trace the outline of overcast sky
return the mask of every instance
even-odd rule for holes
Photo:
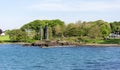
[[[27,23],[36,19],[60,19],[66,22],[67,23],[71,22],[75,22],[79,20],[84,21],[89,21],[100,20],[98,19],[104,20],[109,22],[116,21],[120,21],[120,0],[0,0],[0,28],[4,30],[9,29],[19,28],[23,25]]]

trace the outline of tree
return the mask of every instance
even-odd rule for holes
[[[5,35],[9,35],[11,31],[12,30],[6,30],[4,31]]]
[[[104,23],[104,24],[100,26],[100,28],[102,36],[104,39],[108,36],[109,36],[110,32],[111,34],[111,29],[109,24],[108,23]]]
[[[66,28],[64,33],[65,33],[66,36],[71,36],[69,37],[74,36],[86,36],[88,32],[89,28],[89,27],[88,23],[84,22],[80,22],[80,21],[74,24],[75,23],[72,23],[68,24]]]
[[[90,22],[91,24],[91,26],[89,30],[88,35],[89,36],[93,38],[99,38],[97,37],[101,38],[105,38],[104,39],[108,36],[109,36],[109,35],[111,31],[111,29],[109,23],[105,22],[102,20],[96,20],[98,21]]]
[[[68,37],[75,36],[74,33],[75,35],[75,30],[74,29],[76,28],[74,23],[69,23],[71,24],[68,24],[64,32],[65,36],[70,36]]]
[[[59,37],[62,36],[62,29],[60,25],[56,25],[55,27],[54,25],[54,29],[53,32],[54,30],[54,35]]]
[[[45,25],[45,23],[43,21],[39,20],[35,20],[31,22],[22,26],[21,29],[25,31],[26,30],[36,30],[34,31],[39,32],[41,26],[44,27]]]
[[[114,33],[118,34],[119,33],[120,35],[120,22],[115,22],[117,21],[110,23],[112,33]]]
[[[100,30],[99,26],[95,26],[91,27],[91,28],[88,33],[88,36],[91,38],[95,38],[95,39],[99,37],[100,37],[101,33],[100,35]]]
[[[9,34],[9,36],[11,41],[20,42],[27,41],[28,38],[27,33],[19,29],[13,29],[15,30],[11,30]]]
[[[51,29],[52,31],[50,32],[52,32],[51,36],[52,35],[55,37],[63,35],[63,34],[65,27],[65,23],[62,21],[58,19],[54,19],[56,20],[43,20],[43,23],[44,21],[47,25],[48,23],[48,25]]]
[[[26,31],[32,31],[30,32],[35,31],[36,33],[34,38],[38,40],[39,40],[40,36],[39,34],[41,25],[44,29],[45,25],[48,25],[48,28],[49,26],[52,31],[47,30],[50,31],[48,32],[52,32],[52,34],[50,33],[50,35],[56,36],[58,36],[58,34],[55,34],[58,33],[57,31],[59,30],[57,29],[59,28],[55,28],[59,26],[60,28],[60,30],[59,31],[62,31],[60,32],[59,33],[63,33],[64,27],[65,26],[64,22],[58,19],[54,20],[35,20],[29,23],[22,26],[21,29],[21,30]],[[62,27],[63,27],[63,28],[62,29]],[[52,37],[53,36],[51,36],[51,37]]]
[[[0,34],[2,34],[2,29],[0,29]]]

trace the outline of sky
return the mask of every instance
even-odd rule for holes
[[[0,29],[4,30],[11,29],[15,29],[19,28],[25,24],[26,24],[32,21],[37,19],[41,20],[45,19],[43,20],[59,19],[63,21],[67,24],[72,22],[76,22],[80,20],[83,21],[87,21],[104,20],[108,22],[119,21],[120,21],[120,0],[0,0]]]

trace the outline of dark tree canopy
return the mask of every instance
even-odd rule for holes
[[[2,34],[2,29],[0,29],[0,34]]]
[[[111,24],[110,22],[111,29],[113,33],[119,33],[120,35],[120,22],[112,22]]]

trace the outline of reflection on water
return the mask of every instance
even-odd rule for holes
[[[120,47],[78,47],[72,48],[74,47],[68,48],[48,48],[30,47],[24,47],[21,45],[6,44],[1,44],[0,47],[0,70],[120,70]]]

